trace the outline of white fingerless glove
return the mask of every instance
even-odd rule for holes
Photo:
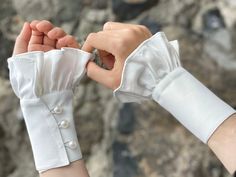
[[[90,54],[77,49],[68,48],[64,48],[60,50],[53,50],[45,53],[43,52],[31,52],[18,55],[8,59],[8,63],[10,74],[10,82],[15,93],[20,99],[21,108],[23,113],[31,143],[36,166],[36,169],[41,172],[54,168],[68,165],[71,162],[81,159],[82,155],[78,141],[73,118],[73,109],[72,104],[73,90],[76,85],[78,85],[85,72],[85,67],[91,56]]]
[[[140,102],[144,100],[153,99],[168,111],[196,136],[205,143],[207,142],[210,137],[222,122],[236,111],[220,99],[196,79],[190,73],[180,66],[178,43],[176,42],[169,42],[162,31],[156,34],[149,39],[143,42],[127,59],[124,66],[121,83],[119,87],[114,91],[114,95],[120,102]]]

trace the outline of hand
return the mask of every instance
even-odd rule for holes
[[[33,51],[42,51],[46,52],[50,50],[57,49],[59,49],[63,47],[68,47],[79,48],[79,45],[74,37],[70,35],[67,35],[62,29],[58,27],[54,27],[50,22],[45,20],[41,21],[39,21],[35,20],[30,23],[26,22],[23,27],[21,32],[17,38],[16,41],[13,53],[13,55]]]
[[[145,27],[140,25],[126,24],[119,23],[113,22],[107,22],[104,26],[102,31],[95,33],[90,33],[81,49],[91,53],[94,49],[98,49],[99,55],[102,62],[108,69],[108,70],[102,68],[97,65],[93,62],[89,62],[87,66],[87,75],[92,79],[114,90],[120,85],[121,77],[124,64],[127,57],[145,40],[152,36],[150,31]]]

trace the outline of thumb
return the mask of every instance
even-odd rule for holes
[[[25,22],[23,27],[19,35],[16,40],[13,52],[13,56],[14,55],[27,52],[28,45],[30,40],[31,35],[31,31],[30,24],[27,22]]]
[[[108,70],[106,70],[100,67],[96,64],[94,62],[90,61],[87,65],[87,73],[88,77],[105,86],[109,88],[112,88],[113,90],[113,77],[111,76],[112,72]]]

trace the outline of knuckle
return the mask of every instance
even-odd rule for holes
[[[63,28],[58,27],[54,27],[53,30],[54,31],[58,33],[63,33],[65,32],[61,29]]]
[[[144,25],[140,25],[140,27],[142,30],[147,32],[148,31],[150,30],[145,26]]]
[[[87,36],[86,41],[88,41],[88,42],[93,40],[96,35],[96,33],[91,33]]]
[[[70,40],[76,40],[76,38],[74,36],[70,35],[69,35],[66,37]]]
[[[113,22],[108,21],[110,22],[106,22],[103,26],[103,30],[106,30],[111,29],[112,23]]]
[[[146,26],[142,25],[140,25],[140,31],[141,33],[147,35],[145,36],[150,37],[152,35],[150,31]]]
[[[31,21],[31,24],[35,24],[41,22],[38,20],[35,20]]]
[[[40,22],[49,23],[51,24],[51,22],[47,20],[43,20]]]

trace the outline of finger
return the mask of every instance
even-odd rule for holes
[[[40,21],[36,26],[37,30],[44,33],[45,34],[46,34],[51,30],[54,28],[53,24],[50,22],[46,20],[42,20],[44,21]]]
[[[36,25],[36,29],[40,32],[44,34],[43,40],[43,44],[47,46],[49,46],[53,48],[57,47],[56,46],[56,40],[54,38],[50,38],[48,35],[48,33],[49,33],[53,30],[58,28],[54,28],[53,24],[50,22],[46,20],[45,20],[38,22]]]
[[[87,73],[88,77],[94,80],[99,83],[104,85],[109,88],[112,88],[112,82],[111,71],[106,70],[100,67],[93,62],[91,60],[87,65]]]
[[[100,51],[99,49],[99,57],[101,61],[106,67],[106,68],[110,70],[111,69],[113,68],[115,61],[115,57],[111,54],[105,51]]]
[[[66,34],[63,29],[59,28],[60,27],[56,27],[52,29],[47,33],[47,34],[50,39],[59,39],[65,36],[66,36]]]
[[[85,42],[82,48],[82,50],[86,51],[91,53],[95,48],[101,50],[108,52],[113,54],[114,49],[113,48],[115,34],[111,32],[107,31],[100,31],[102,32],[94,33],[90,33]]]
[[[25,22],[20,34],[19,35],[16,40],[13,52],[13,56],[14,55],[22,53],[27,52],[28,46],[30,39],[31,35],[31,31],[30,24],[27,22]]]
[[[56,40],[54,40],[50,39],[46,34],[43,39],[43,45],[49,46],[55,49],[56,45]]]
[[[59,49],[63,47],[69,47],[76,48],[80,48],[80,46],[75,38],[76,37],[74,37],[70,35],[66,35],[65,37],[61,38],[57,41],[56,48]]]
[[[39,20],[35,20],[31,22],[30,25],[30,26],[32,30],[32,36],[31,36],[29,44],[32,45],[37,44],[41,44],[43,43],[44,33],[39,31],[38,31],[37,27],[36,27],[39,22],[40,24],[40,21]]]
[[[37,31],[38,31],[36,27],[36,25],[41,21],[37,20],[33,20],[30,24],[31,29]]]
[[[29,42],[29,45],[38,44],[42,44],[43,42],[44,34],[38,31],[36,31],[32,30],[32,34]]]

